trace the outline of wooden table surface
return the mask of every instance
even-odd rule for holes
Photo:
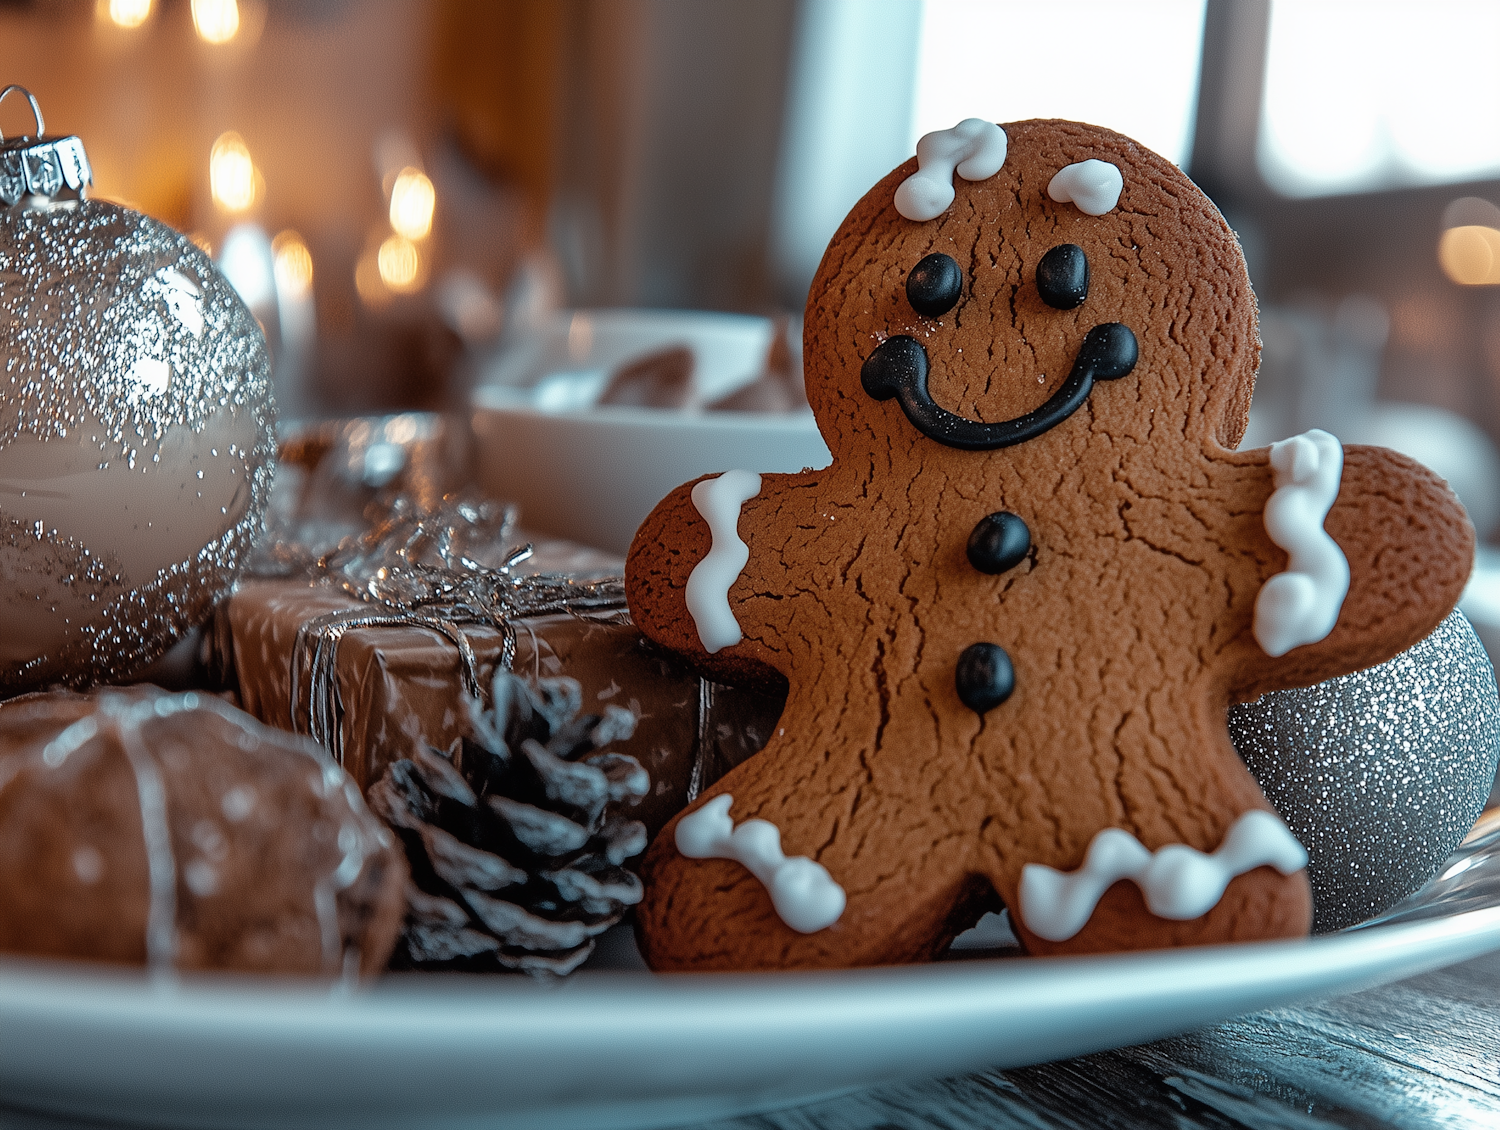
[[[1299,1007],[1270,1010],[1158,1042],[1032,1067],[872,1089],[794,1109],[706,1124],[705,1130],[1080,1130],[1137,1128],[1283,1130],[1367,1127],[1500,1128],[1500,953],[1399,983]]]

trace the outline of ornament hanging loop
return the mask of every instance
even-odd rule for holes
[[[43,118],[37,98],[27,88],[11,83],[0,90],[0,103],[14,91],[24,95],[30,104],[36,123],[36,136],[23,134],[9,139],[0,131],[0,205],[5,209],[30,210],[73,207],[85,199],[85,189],[92,181],[92,174],[81,140],[75,136],[47,137]]]
[[[35,138],[41,138],[45,133],[44,121],[37,98],[27,89],[17,84],[10,84],[0,91],[0,104],[11,92],[18,92],[26,96],[32,109],[36,125]],[[0,142],[4,142],[5,138],[3,131],[0,131]]]

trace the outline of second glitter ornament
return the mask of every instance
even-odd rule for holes
[[[1313,686],[1269,693],[1255,702],[1229,708],[1230,738],[1275,809],[1309,853],[1308,874],[1314,897],[1313,933],[1327,933],[1373,917],[1419,889],[1440,870],[1484,809],[1500,758],[1500,696],[1489,657],[1464,614],[1455,610],[1424,640],[1385,663]]]

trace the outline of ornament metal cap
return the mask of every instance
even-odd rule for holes
[[[23,87],[13,84],[0,91],[0,103],[14,91],[26,96],[36,121],[36,135],[7,138],[0,131],[0,203],[7,208],[43,208],[55,203],[67,204],[84,199],[84,189],[92,180],[90,166],[81,140],[77,136],[46,137],[43,118],[36,97]]]

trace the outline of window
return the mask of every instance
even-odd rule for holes
[[[995,0],[926,0],[921,19],[911,143],[929,131],[948,128],[967,117],[984,117],[994,121],[1061,117],[1090,122],[1127,134],[1182,166],[1191,150],[1205,7],[1205,0],[1072,0],[1065,4]]]
[[[1500,175],[1500,67],[1495,58],[1500,39],[1500,4],[1487,0],[1297,0],[1277,0],[1271,10],[1256,161],[1266,181],[1284,196],[1305,197],[1474,180]]]

